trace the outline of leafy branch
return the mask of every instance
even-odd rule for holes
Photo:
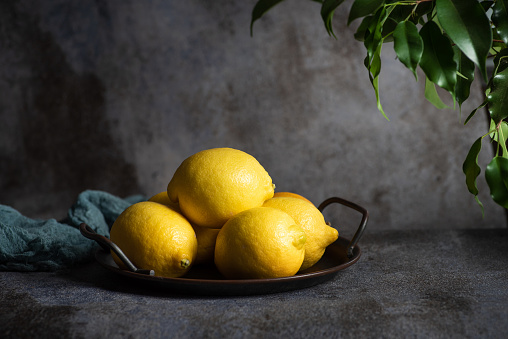
[[[483,206],[479,199],[476,181],[481,172],[478,160],[483,138],[489,136],[496,145],[495,155],[485,169],[485,177],[489,187],[492,199],[498,204],[508,209],[508,53],[508,0],[357,0],[353,1],[346,24],[349,25],[356,20],[361,20],[354,36],[357,40],[363,42],[366,52],[364,63],[375,94],[378,109],[387,120],[380,98],[379,77],[381,70],[381,52],[383,44],[393,41],[393,48],[399,61],[418,79],[417,68],[421,69],[425,76],[425,98],[437,108],[447,108],[436,91],[436,85],[448,92],[452,99],[460,108],[469,97],[476,68],[486,83],[485,100],[469,114],[464,123],[467,124],[481,108],[487,107],[491,121],[491,126],[489,131],[474,142],[463,164],[463,171],[466,177],[466,186],[483,210]],[[336,39],[332,26],[334,13],[345,0],[310,0],[321,4],[320,13],[327,33]],[[275,6],[285,0],[260,0],[254,5],[250,27],[252,36],[254,23]],[[494,67],[491,75],[487,71],[487,58],[493,58]]]

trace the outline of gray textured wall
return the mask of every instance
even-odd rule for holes
[[[491,202],[483,178],[478,182],[487,213],[485,219],[465,187],[461,164],[472,142],[485,131],[486,120],[480,115],[464,128],[457,111],[436,109],[423,99],[423,77],[417,82],[394,56],[390,44],[384,48],[381,82],[382,98],[390,123],[377,111],[374,94],[363,65],[364,47],[353,39],[354,27],[345,27],[348,3],[334,15],[337,40],[328,37],[321,22],[318,3],[302,0],[282,3],[255,25],[254,38],[249,36],[250,14],[255,1],[216,0],[162,1],[61,0],[27,1],[0,1],[0,203],[11,205],[30,217],[61,218],[80,191],[87,189],[102,189],[121,196],[140,193],[150,195],[164,190],[175,169],[184,158],[202,149],[226,146],[241,149],[255,156],[270,173],[278,189],[299,192],[317,203],[330,196],[341,196],[365,206],[371,213],[370,228],[497,227],[506,225],[504,211]],[[470,101],[464,105],[462,119],[482,100],[480,85],[476,84]],[[330,219],[342,218],[333,209]],[[489,144],[484,143],[484,153],[490,152]]]

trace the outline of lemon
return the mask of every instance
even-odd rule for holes
[[[312,266],[320,260],[324,253],[326,248],[338,238],[338,231],[334,228],[327,225],[322,214],[313,204],[301,199],[293,197],[275,197],[266,201],[263,206],[280,209],[290,215],[301,228],[305,231],[307,238],[305,249],[305,257],[302,266],[300,270],[302,271]]]
[[[170,207],[180,213],[178,204],[171,201],[168,196],[167,191],[162,191],[148,199],[148,201],[156,202]]]
[[[195,233],[190,223],[180,214],[167,206],[159,203],[147,201],[134,204],[124,210],[115,221],[110,232],[110,238],[125,254],[135,266],[141,269],[153,269],[156,276],[177,277],[184,275],[191,267],[196,257],[197,251],[197,242]],[[122,268],[126,269],[120,259],[112,252],[113,260]]]
[[[239,213],[226,222],[219,232],[216,242],[215,253],[215,265],[225,278],[234,279],[278,278],[295,275],[300,268],[304,258],[306,237],[305,233],[288,214],[278,209],[266,207],[256,207]]]
[[[242,151],[229,148],[215,148],[201,151],[184,160],[175,172],[167,188],[169,199],[173,202],[178,203],[183,214],[195,225],[212,228],[221,228],[226,221],[238,213],[251,208],[261,206],[264,201],[273,197],[274,190],[272,180],[268,173],[254,157]]]
[[[216,242],[216,239],[220,230],[221,229],[215,229],[197,226],[198,225],[192,225],[196,234],[198,244],[197,255],[195,260],[195,264],[214,264],[214,254]]]
[[[198,245],[197,254],[194,263],[195,265],[200,264],[213,264],[214,256],[215,243],[216,239],[219,229],[214,229],[203,227],[198,226],[191,223],[196,235]],[[178,204],[170,201],[166,190],[151,197],[148,201],[157,202],[168,206],[181,214]]]
[[[300,195],[296,193],[290,192],[275,192],[273,197],[292,197],[301,199],[306,201],[310,203],[312,203],[311,201],[301,195]]]

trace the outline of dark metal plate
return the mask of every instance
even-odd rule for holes
[[[107,269],[139,282],[143,282],[142,287],[150,288],[150,284],[155,284],[169,291],[200,295],[219,295],[223,296],[234,295],[250,295],[267,294],[301,289],[317,285],[333,278],[342,270],[356,263],[362,254],[358,244],[353,247],[352,255],[349,259],[347,252],[350,241],[340,236],[333,244],[329,245],[320,261],[312,267],[294,276],[281,278],[238,280],[228,280],[222,277],[214,265],[196,265],[182,278],[170,278],[148,275],[120,269],[113,260],[110,253],[98,248],[95,256],[98,262]]]

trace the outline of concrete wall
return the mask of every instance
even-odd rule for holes
[[[0,203],[13,206],[30,217],[61,218],[81,190],[100,189],[122,196],[141,193],[149,196],[164,190],[176,168],[184,158],[202,149],[226,146],[241,149],[255,156],[271,175],[279,190],[295,191],[318,203],[330,196],[340,196],[365,206],[371,213],[370,228],[506,227],[504,211],[490,201],[483,177],[478,181],[486,211],[484,220],[472,196],[467,191],[461,168],[463,159],[474,140],[485,132],[486,119],[480,115],[464,127],[461,121],[482,101],[480,84],[474,85],[472,97],[464,106],[461,120],[458,111],[436,109],[423,99],[424,77],[418,83],[393,54],[391,44],[384,46],[381,80],[382,102],[391,122],[386,121],[377,110],[374,93],[363,65],[365,52],[362,44],[353,39],[354,28],[345,25],[350,2],[335,14],[336,41],[327,35],[321,22],[318,3],[301,0],[282,3],[255,25],[254,38],[249,36],[250,15],[255,1],[216,0],[164,1],[59,0],[0,2]],[[328,217],[346,229],[338,208],[330,208]],[[492,154],[489,145],[485,142],[483,152]]]

